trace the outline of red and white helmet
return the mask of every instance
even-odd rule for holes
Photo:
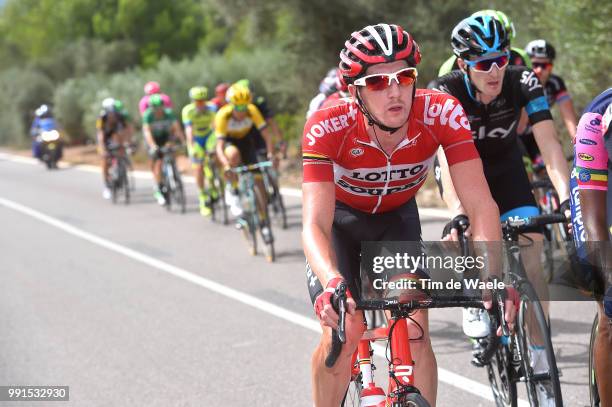
[[[344,78],[344,77],[339,69],[337,69],[337,74],[335,80],[335,84],[337,91],[345,92],[348,90],[348,86]]]
[[[340,53],[340,60],[339,68],[346,82],[350,84],[356,79],[364,74],[369,66],[381,63],[387,63],[402,60],[407,61],[408,65],[414,67],[420,62],[421,56],[418,44],[413,40],[412,36],[398,25],[381,23],[367,26],[360,31],[352,33],[350,39],[345,42],[345,46]]]
[[[144,87],[144,91],[146,95],[150,95],[160,93],[160,87],[159,83],[154,81],[151,81],[146,83]]]

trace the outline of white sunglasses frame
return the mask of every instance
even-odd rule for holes
[[[398,74],[405,71],[414,71],[415,75],[415,83],[418,77],[418,70],[413,67],[408,67],[399,70],[393,73],[379,73],[368,75],[357,79],[352,83],[356,86],[360,86],[365,87],[366,85],[366,79],[370,77],[381,76],[387,76],[388,80],[387,87],[391,87],[391,81],[394,79],[399,86],[400,84],[398,77]]]
[[[505,68],[510,64],[510,60],[511,56],[509,51],[505,53],[493,58],[480,58],[474,61],[464,60],[464,61],[468,67],[476,72],[483,73],[487,73],[487,74],[491,72],[493,68],[493,66],[495,66],[500,70],[504,69]],[[483,60],[489,60],[496,59],[501,57],[506,55],[507,59],[507,63],[502,66],[498,66],[497,62],[493,62],[490,66],[489,70],[485,71],[476,69],[475,67],[477,63]]]

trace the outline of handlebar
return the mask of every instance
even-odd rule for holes
[[[252,171],[263,168],[270,167],[273,165],[271,161],[263,161],[257,163],[233,168],[230,170],[238,174],[242,173]]]
[[[555,213],[551,214],[548,214],[532,216],[528,218],[510,219],[502,222],[502,228],[505,233],[513,231],[519,233],[523,233],[526,229],[534,227],[558,223],[566,223],[567,219],[565,215],[560,213]]]

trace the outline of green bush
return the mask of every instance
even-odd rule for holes
[[[0,102],[0,144],[25,145],[29,143],[28,131],[32,120],[34,111],[41,103],[50,103],[53,93],[53,83],[46,75],[32,68],[27,67],[22,69],[13,68],[0,72],[0,91],[2,95]]]
[[[139,125],[138,103],[143,94],[143,86],[148,81],[154,80],[159,82],[163,91],[171,97],[175,105],[174,109],[178,118],[183,106],[189,102],[188,91],[193,85],[206,85],[212,98],[217,82],[234,82],[242,78],[250,78],[257,93],[266,96],[273,109],[277,112],[286,113],[280,119],[284,134],[291,138],[302,131],[297,128],[303,125],[303,103],[295,96],[297,87],[294,78],[289,74],[288,58],[283,59],[283,51],[273,47],[253,51],[236,53],[228,57],[218,54],[202,53],[194,58],[175,62],[163,57],[155,69],[134,69],[110,75],[91,74],[81,78],[67,80],[56,89],[54,97],[58,119],[73,141],[84,141],[88,138],[94,140],[94,127],[96,118],[99,113],[102,100],[107,97],[119,98],[124,103],[135,122]],[[269,61],[286,61],[281,63],[271,65]]]

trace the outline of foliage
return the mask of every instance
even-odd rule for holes
[[[220,81],[230,82],[245,77],[250,78],[257,92],[265,95],[280,115],[278,119],[285,132],[298,140],[305,110],[325,72],[338,63],[338,53],[350,33],[366,25],[383,21],[397,23],[409,31],[419,43],[423,54],[418,83],[423,86],[433,79],[440,65],[451,53],[449,37],[453,27],[462,18],[479,9],[496,8],[506,12],[514,22],[518,34],[513,45],[521,47],[534,38],[545,38],[555,45],[558,55],[554,70],[565,79],[578,111],[594,96],[610,85],[608,70],[612,57],[612,47],[607,28],[612,12],[612,3],[568,0],[416,0],[410,1],[330,0],[176,0],[172,1],[118,0],[8,0],[0,12],[0,84],[6,96],[0,103],[1,142],[27,140],[26,129],[33,106],[53,99],[62,124],[74,139],[81,140],[93,133],[93,125],[101,99],[111,95],[124,101],[134,117],[138,118],[136,107],[146,80],[157,80],[180,108],[187,100],[187,89],[199,83],[212,88]]]

